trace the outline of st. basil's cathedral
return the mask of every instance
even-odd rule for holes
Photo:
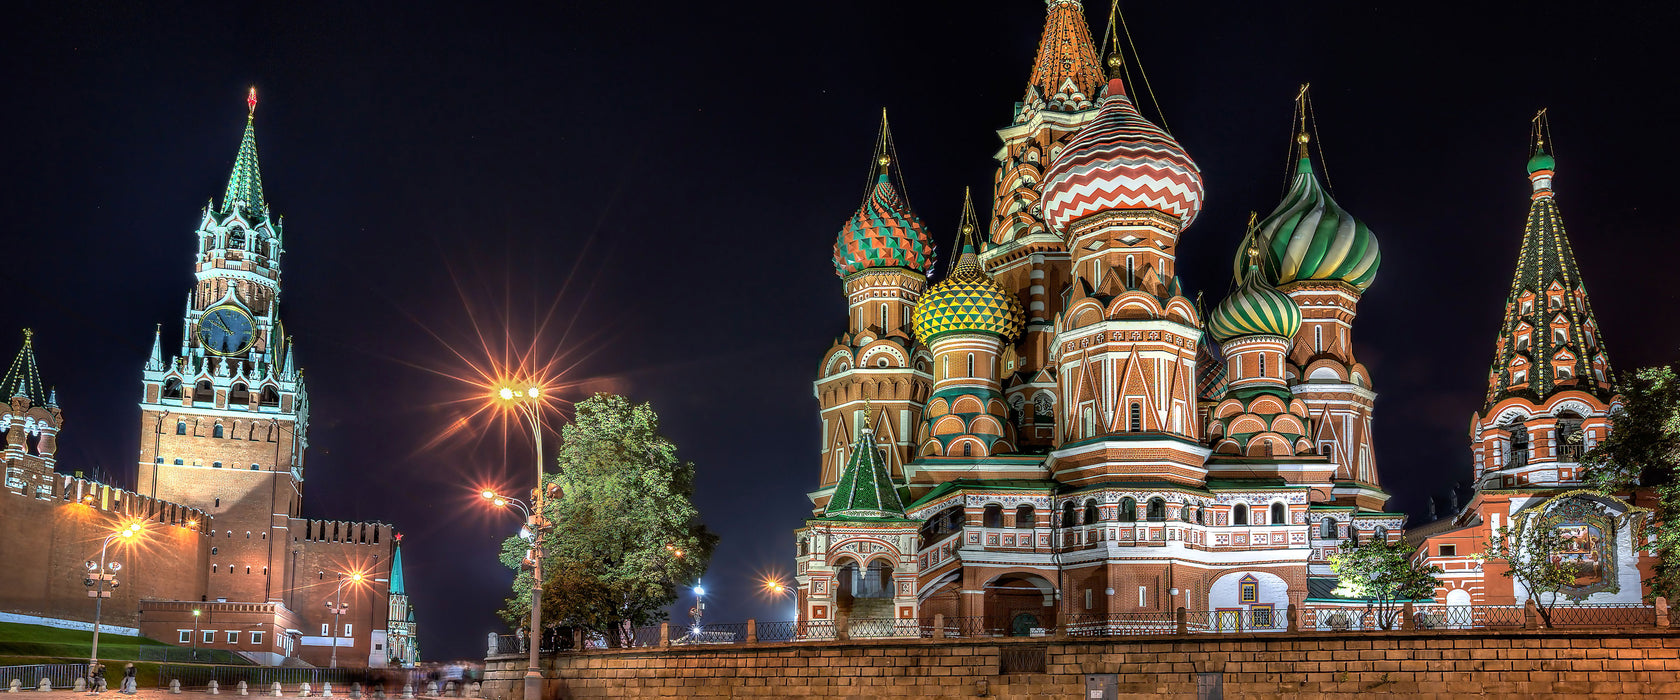
[[[1284,197],[1265,217],[1252,217],[1232,261],[1232,292],[1210,307],[1181,285],[1175,269],[1178,246],[1205,203],[1202,170],[1174,136],[1142,115],[1130,94],[1122,56],[1098,57],[1080,0],[1047,0],[1047,17],[1025,94],[1004,127],[988,217],[964,200],[949,260],[940,270],[939,240],[906,202],[885,118],[875,151],[873,188],[838,234],[832,259],[849,306],[846,330],[821,359],[814,391],[821,410],[822,450],[812,518],[796,532],[799,617],[814,635],[914,635],[936,615],[974,633],[1026,635],[1094,620],[1186,610],[1234,613],[1206,618],[1248,628],[1283,628],[1286,608],[1329,611],[1368,604],[1343,592],[1327,561],[1344,542],[1378,539],[1416,544],[1419,563],[1443,567],[1435,602],[1451,605],[1522,603],[1528,594],[1475,555],[1493,531],[1535,517],[1579,543],[1578,579],[1564,591],[1572,600],[1636,603],[1653,558],[1642,528],[1647,510],[1619,497],[1579,489],[1579,455],[1606,435],[1616,390],[1606,354],[1556,208],[1544,120],[1537,119],[1529,169],[1535,192],[1484,404],[1471,422],[1476,491],[1462,509],[1407,533],[1404,514],[1387,511],[1372,438],[1376,383],[1355,355],[1352,335],[1359,301],[1376,283],[1382,258],[1374,231],[1331,198],[1316,176],[1303,94],[1297,97],[1294,172]]]

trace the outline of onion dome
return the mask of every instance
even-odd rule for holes
[[[1110,210],[1154,209],[1182,219],[1182,227],[1188,227],[1201,210],[1204,192],[1199,168],[1173,137],[1143,117],[1127,95],[1121,80],[1111,79],[1096,117],[1067,143],[1045,171],[1042,204],[1045,221],[1056,231],[1065,231],[1069,223]]]
[[[931,287],[918,301],[912,315],[913,330],[918,340],[925,344],[942,335],[950,333],[991,333],[1010,341],[1018,337],[1025,324],[1025,313],[1018,299],[995,281],[981,269],[977,256],[976,225],[971,202],[965,202],[963,222],[960,228],[961,254],[948,276]]]
[[[1259,245],[1262,253],[1261,268],[1268,282],[1279,286],[1303,280],[1343,281],[1363,293],[1373,283],[1381,261],[1377,239],[1369,228],[1340,207],[1318,183],[1303,144],[1294,179],[1284,199],[1273,212],[1261,221],[1250,240]],[[1244,272],[1240,264],[1233,272],[1240,281]]]
[[[862,207],[848,220],[839,233],[834,246],[833,261],[837,275],[843,278],[866,269],[881,267],[901,267],[923,273],[930,271],[933,263],[936,247],[921,221],[899,196],[886,172],[882,172]]]
[[[1268,284],[1256,265],[1251,265],[1237,289],[1220,303],[1208,317],[1207,330],[1214,339],[1222,343],[1242,336],[1269,335],[1290,338],[1299,330],[1303,316],[1294,301]]]
[[[1527,171],[1531,174],[1544,170],[1555,170],[1555,158],[1543,150],[1537,148],[1536,153],[1527,161]]]

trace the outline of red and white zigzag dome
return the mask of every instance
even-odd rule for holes
[[[1118,78],[1109,82],[1097,116],[1069,141],[1044,172],[1042,208],[1045,220],[1053,230],[1065,233],[1071,222],[1111,210],[1154,209],[1181,219],[1181,229],[1189,226],[1201,209],[1204,192],[1200,169],[1174,138],[1143,117],[1134,105]]]

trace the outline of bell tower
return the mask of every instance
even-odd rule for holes
[[[142,376],[141,433],[137,489],[141,494],[202,509],[213,518],[211,596],[247,601],[280,600],[290,517],[299,515],[308,419],[307,395],[279,317],[280,261],[284,249],[281,223],[272,217],[263,193],[254,129],[255,89],[247,97],[248,118],[222,202],[206,204],[198,224],[194,257],[195,283],[187,293],[179,351],[166,355],[160,326]]]

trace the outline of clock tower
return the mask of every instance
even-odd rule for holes
[[[248,118],[222,202],[210,202],[201,213],[194,252],[195,283],[187,293],[179,349],[165,354],[161,325],[143,373],[138,491],[143,495],[200,508],[213,518],[210,596],[242,601],[279,601],[289,586],[287,566],[290,519],[299,516],[308,420],[307,395],[279,316],[280,264],[285,245],[280,221],[273,217],[264,198],[254,130],[255,88],[247,98]]]

